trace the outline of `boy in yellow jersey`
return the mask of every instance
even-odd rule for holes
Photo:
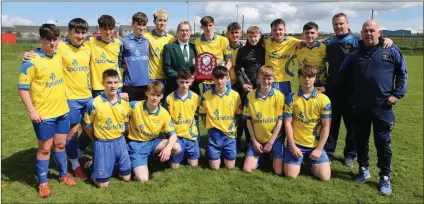
[[[327,75],[326,56],[326,45],[316,40],[319,36],[318,29],[318,25],[313,22],[307,22],[303,27],[302,36],[305,42],[305,46],[301,48],[296,50],[296,54],[299,66],[300,67],[306,64],[312,65],[318,67],[318,71],[315,82],[314,86],[319,90],[326,85],[327,79],[328,73]]]
[[[90,68],[89,68],[91,52],[90,47],[84,44],[87,35],[88,25],[84,19],[78,18],[74,18],[68,24],[68,34],[70,38],[67,40],[58,44],[57,54],[62,57],[62,63],[64,70],[65,87],[69,109],[70,129],[67,139],[66,148],[67,154],[72,164],[74,176],[82,180],[86,180],[87,176],[81,167],[78,158],[78,144],[77,140],[80,127],[86,109],[86,105],[92,98],[90,76]],[[26,52],[24,55],[24,59],[31,59],[37,56],[34,52]]]
[[[292,80],[294,76],[293,72],[297,69],[298,66],[296,58],[296,44],[301,41],[295,38],[286,37],[285,34],[286,30],[285,26],[285,22],[281,19],[276,19],[270,24],[271,28],[271,37],[265,37],[263,42],[265,49],[265,64],[273,66],[275,69],[275,81],[272,86],[286,95],[291,92],[291,85],[290,81]]]
[[[38,140],[38,147],[36,164],[39,183],[39,196],[44,198],[50,196],[51,192],[48,183],[47,176],[50,158],[50,154],[52,147],[59,171],[59,181],[73,187],[77,184],[67,173],[67,155],[65,149],[67,135],[69,131],[69,118],[68,114],[69,110],[66,99],[65,91],[64,76],[61,56],[56,54],[54,51],[57,47],[60,30],[53,24],[43,24],[39,29],[41,49],[36,49],[37,56],[28,61],[24,61],[21,68],[18,85],[19,95],[27,108]]]
[[[281,92],[273,88],[272,84],[274,81],[274,68],[268,65],[263,65],[258,72],[258,76],[260,88],[254,90],[249,93],[245,101],[243,111],[243,116],[246,120],[251,139],[249,143],[243,169],[246,172],[250,172],[257,168],[260,156],[264,153],[272,153],[273,163],[273,169],[276,174],[281,175],[283,170],[283,160],[284,136],[280,135],[281,126],[282,128],[284,96]]]
[[[166,10],[158,9],[153,15],[153,21],[155,25],[155,29],[143,35],[149,40],[150,48],[149,68],[150,76],[151,81],[157,80],[161,82],[166,86],[166,75],[163,70],[163,49],[166,44],[170,43],[175,41],[175,37],[165,31],[168,21],[168,14]]]
[[[239,94],[226,85],[228,81],[228,69],[223,66],[218,66],[213,69],[213,78],[215,86],[203,94],[200,104],[199,112],[202,117],[202,120],[208,132],[207,156],[208,156],[210,168],[216,170],[220,170],[221,156],[223,154],[225,166],[230,169],[235,167],[236,151],[236,118],[240,116],[242,112],[241,109],[241,100]]]
[[[120,53],[121,45],[121,40],[113,37],[116,21],[112,16],[108,15],[103,15],[98,19],[98,23],[100,34],[100,36],[94,37],[90,37],[87,42],[91,49],[91,57],[90,66],[91,72],[92,92],[92,96],[95,97],[99,95],[103,92],[104,88],[102,81],[102,75],[105,70],[109,69],[113,69],[117,71],[120,77],[119,88],[123,87],[122,86],[122,77],[119,70],[118,59]],[[118,91],[123,99],[128,100],[128,93],[121,93],[120,88]]]
[[[198,139],[199,133],[197,124],[198,122],[198,108],[200,100],[198,95],[190,90],[192,75],[189,70],[183,70],[178,73],[177,83],[178,85],[178,89],[170,94],[166,97],[164,107],[168,110],[175,125],[176,133],[178,137],[177,142],[181,147],[181,152],[177,155],[172,155],[170,159],[172,168],[178,168],[186,153],[189,166],[197,166],[200,155]]]
[[[135,179],[140,182],[147,182],[149,178],[149,173],[147,165],[147,161],[150,154],[154,156],[158,153],[161,163],[169,160],[171,153],[175,155],[179,153],[181,149],[180,145],[176,142],[177,138],[174,125],[168,111],[160,105],[160,102],[163,97],[164,89],[164,85],[158,81],[153,81],[148,86],[146,92],[147,100],[138,101],[134,101],[129,104],[131,109],[130,113],[128,143],[128,147],[131,163],[131,167],[135,175]],[[166,139],[160,138],[160,133],[164,133],[170,138]]]
[[[325,95],[319,92],[314,86],[316,75],[318,71],[317,67],[310,65],[305,65],[298,70],[300,84],[300,88],[296,93],[292,93],[286,96],[284,108],[284,122],[288,143],[285,153],[284,162],[284,172],[287,177],[292,178],[296,178],[300,171],[302,161],[305,161],[311,168],[312,174],[325,182],[331,178],[331,169],[328,157],[324,149],[324,146],[328,137],[330,129],[331,111],[331,104],[329,98]]]
[[[197,55],[199,55],[205,52],[209,52],[217,58],[217,66],[225,66],[229,70],[231,70],[232,66],[231,47],[230,47],[228,39],[215,33],[215,25],[213,17],[209,16],[205,16],[200,20],[201,28],[204,31],[200,38],[195,39],[195,44]],[[205,80],[202,84],[203,92],[204,93],[212,88],[214,85],[213,81],[209,80]],[[232,82],[228,81],[227,86],[230,87]]]
[[[122,100],[118,93],[119,79],[119,75],[117,71],[113,69],[109,69],[105,71],[104,70],[102,83],[105,89],[100,95],[96,97],[87,104],[87,111],[84,117],[88,135],[93,142],[93,146],[92,181],[100,188],[104,188],[108,187],[109,179],[112,175],[116,162],[119,167],[120,178],[124,181],[129,181],[131,176],[131,165],[126,143],[124,136],[128,130],[127,126],[130,108],[128,101]]]

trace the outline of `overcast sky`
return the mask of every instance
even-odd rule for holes
[[[179,22],[185,20],[196,23],[196,31],[200,31],[199,22],[201,17],[207,15],[214,17],[219,32],[231,22],[237,21],[237,6],[238,8],[238,20],[240,24],[244,13],[244,31],[248,26],[255,25],[260,27],[263,32],[269,32],[271,21],[278,18],[285,20],[288,32],[301,32],[304,24],[309,21],[317,22],[320,31],[328,32],[332,31],[331,19],[333,15],[339,12],[347,13],[352,31],[359,32],[363,22],[371,18],[371,9],[374,9],[374,17],[380,24],[383,29],[393,30],[402,29],[417,31],[423,29],[423,2],[237,2],[192,2],[188,3],[184,2],[62,2],[2,2],[2,26],[21,25],[40,25],[46,22],[55,22],[59,25],[66,25],[69,20],[76,17],[81,17],[87,20],[90,25],[97,25],[97,18],[103,14],[113,15],[120,25],[129,24],[132,14],[139,11],[146,13],[150,19],[148,25],[153,25],[153,12],[158,9],[166,9],[169,13],[169,22],[168,29],[175,29]]]

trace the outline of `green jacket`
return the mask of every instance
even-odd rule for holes
[[[185,62],[181,48],[177,39],[176,41],[165,45],[164,47],[163,54],[163,69],[168,78],[172,77],[176,78],[178,76],[178,72],[182,70],[188,70],[192,73],[196,72],[195,71],[195,67],[194,64],[196,56],[195,44],[188,42],[189,52],[189,59],[187,63]]]

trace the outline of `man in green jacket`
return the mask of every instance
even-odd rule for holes
[[[177,80],[178,72],[183,70],[187,70],[194,74],[195,70],[195,62],[196,54],[195,45],[189,41],[191,33],[191,26],[189,22],[183,21],[178,25],[177,30],[178,40],[175,41],[164,46],[163,57],[163,67],[164,71],[167,76],[166,95],[176,90],[178,87],[176,80]],[[199,94],[198,84],[192,84],[191,90]],[[193,81],[195,83],[193,78],[192,82]]]

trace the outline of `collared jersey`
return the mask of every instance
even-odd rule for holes
[[[164,107],[168,110],[173,122],[175,125],[176,134],[180,137],[183,137],[191,140],[195,140],[198,136],[198,131],[195,118],[198,114],[198,109],[200,101],[199,96],[195,93],[189,90],[186,99],[181,99],[178,95],[178,91],[175,91],[168,95],[166,98]]]
[[[275,82],[280,82],[291,81],[294,76],[294,70],[297,70],[298,64],[296,58],[296,44],[299,40],[293,37],[286,39],[279,43],[275,41],[273,37],[264,37],[265,57],[265,64],[273,66],[275,70]]]
[[[204,35],[201,35],[201,37],[196,39],[194,44],[196,49],[197,55],[199,55],[205,52],[211,53],[211,54],[215,56],[217,61],[216,66],[220,65],[224,67],[226,63],[226,59],[232,57],[230,44],[229,43],[228,39],[222,36],[214,34],[214,37],[209,41],[205,39]],[[213,80],[205,80],[204,84],[213,84]]]
[[[130,108],[129,107],[129,103],[118,96],[118,101],[112,104],[108,99],[103,93],[90,101],[87,105],[87,110],[84,116],[84,120],[87,127],[92,127],[94,131],[94,136],[99,139],[106,140],[110,140],[118,138],[124,134],[128,120]]]
[[[292,93],[288,94],[285,100],[284,111],[284,117],[292,117],[292,123],[294,139],[295,143],[304,146],[313,148],[317,146],[319,140],[322,127],[321,118],[331,118],[331,104],[329,99],[326,95],[321,93],[314,89],[311,96],[307,100],[303,95],[302,89],[301,91],[300,87],[297,93]]]
[[[114,69],[120,74],[118,63],[118,57],[120,53],[120,49],[121,43],[120,39],[114,38],[109,42],[105,42],[101,39],[101,35],[96,37],[91,37],[85,42],[90,46],[91,50],[91,55],[92,53],[90,64],[92,87],[93,90],[104,90],[104,86],[102,84],[102,75],[105,70],[110,69]],[[122,87],[122,81],[120,81],[119,87]],[[122,80],[121,74],[119,79]]]
[[[315,45],[312,47],[302,47],[301,49],[297,49],[296,54],[299,65],[299,67],[301,67],[306,64],[312,65],[318,67],[318,72],[316,76],[316,82],[314,83],[321,84],[325,84],[327,83],[327,79],[328,73],[327,75],[326,56],[326,45],[318,41],[317,41]]]
[[[244,45],[242,41],[240,41],[236,44],[238,45],[234,48],[231,48],[232,62],[232,68],[231,68],[229,73],[231,82],[234,83],[236,82],[237,78],[235,72],[235,67],[236,63],[237,55],[239,48],[243,46]]]
[[[122,43],[121,52],[119,58],[120,64],[126,64],[127,70],[124,72],[123,77],[124,78],[123,82],[125,86],[144,86],[150,84],[149,69],[149,41],[144,37],[137,38],[132,33],[127,36],[121,39]]]
[[[69,40],[65,42],[59,43],[57,53],[61,55],[64,68],[66,93],[68,100],[74,100],[90,98],[92,96],[91,91],[90,65],[90,61],[91,51],[90,47],[84,43],[78,47],[74,47]]]
[[[226,91],[221,97],[216,92],[215,86],[211,88],[211,89],[204,93],[201,99],[201,103],[199,109],[199,114],[206,117],[206,128],[208,129],[215,128],[220,130],[226,135],[231,138],[236,138],[236,116],[242,115],[242,109],[241,100],[239,94],[228,87]]]
[[[129,133],[128,138],[132,140],[139,141],[149,141],[158,137],[161,132],[164,132],[168,137],[175,133],[175,128],[170,115],[168,111],[164,107],[159,106],[156,112],[150,112],[147,107],[147,101],[141,100],[143,101],[136,101],[130,102],[131,111],[130,114],[130,122]]]
[[[41,116],[43,120],[57,117],[66,114],[69,110],[67,102],[64,79],[62,60],[61,56],[55,53],[51,56],[47,56],[41,49],[35,49],[36,56],[28,61],[24,61],[21,67],[18,85],[18,89],[25,89],[29,90],[32,103],[35,109]]]
[[[255,135],[255,138],[261,143],[267,143],[272,136],[275,127],[278,121],[283,119],[283,114],[284,95],[279,91],[273,88],[272,87],[269,93],[265,98],[259,97],[259,89],[249,92],[246,99],[243,110],[243,118],[252,122]]]
[[[145,34],[144,35],[145,38],[147,38],[150,44],[150,54],[149,65],[150,79],[162,79],[166,78],[166,76],[163,70],[163,49],[166,44],[170,43],[175,41],[175,37],[165,32],[165,34],[161,36],[157,34],[155,30],[152,30],[152,31]]]

